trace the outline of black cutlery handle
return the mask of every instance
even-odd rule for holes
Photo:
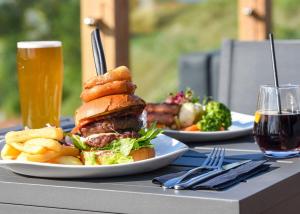
[[[102,75],[107,72],[106,60],[105,57],[103,47],[100,36],[100,33],[98,28],[97,28],[92,32],[91,36],[92,46],[94,59],[97,75]]]

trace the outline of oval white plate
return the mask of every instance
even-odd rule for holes
[[[224,131],[204,132],[199,131],[199,132],[186,131],[168,130],[164,130],[164,134],[177,139],[178,140],[185,142],[191,142],[210,141],[214,141],[225,140],[243,136],[251,134],[253,127],[254,120],[254,116],[235,112],[231,112],[232,118],[232,126],[230,126],[228,130]]]
[[[175,139],[174,139],[162,134],[160,134],[157,138],[152,141],[154,145],[156,156],[153,158],[141,161],[125,164],[112,165],[98,166],[81,166],[67,165],[53,164],[43,163],[25,162],[21,162],[13,160],[0,160],[0,166],[10,170],[16,173],[25,175],[38,177],[57,178],[80,178],[103,177],[107,177],[120,176],[141,173],[151,171],[168,165],[188,150],[188,147],[184,144]],[[1,149],[2,149],[3,144],[2,142]]]

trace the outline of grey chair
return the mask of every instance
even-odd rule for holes
[[[181,56],[179,62],[179,77],[180,81],[179,89],[183,90],[187,87],[191,88],[196,94],[202,98],[206,96],[211,96],[215,98],[217,97],[218,90],[217,86],[219,81],[219,61],[220,55],[219,51],[214,51],[212,52],[200,52],[188,54]]]
[[[218,99],[219,100],[227,105],[234,111],[251,114],[255,113],[259,86],[265,84],[274,84],[273,77],[272,62],[269,43],[268,41],[258,42],[247,42],[228,40],[223,42],[221,51]],[[278,73],[279,84],[285,84],[289,83],[296,84],[300,84],[300,40],[290,40],[288,41],[276,40],[275,45]]]

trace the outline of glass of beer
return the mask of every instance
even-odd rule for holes
[[[260,87],[256,113],[255,114],[254,130],[253,131],[255,140],[264,154],[267,156],[277,158],[285,158],[294,156],[299,154],[300,144],[300,86],[298,85],[286,84],[288,85],[282,85],[278,88],[272,86],[266,85]]]
[[[59,127],[60,117],[63,77],[63,68],[62,45],[60,41],[34,41],[30,42],[17,42],[17,63],[19,87],[20,102],[23,125],[32,128],[39,128],[44,127],[48,124]]]

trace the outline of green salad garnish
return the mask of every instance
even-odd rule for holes
[[[203,115],[201,120],[197,123],[198,128],[203,131],[215,131],[226,130],[230,127],[232,123],[230,110],[222,103],[215,101],[209,101],[205,107],[204,115]]]

